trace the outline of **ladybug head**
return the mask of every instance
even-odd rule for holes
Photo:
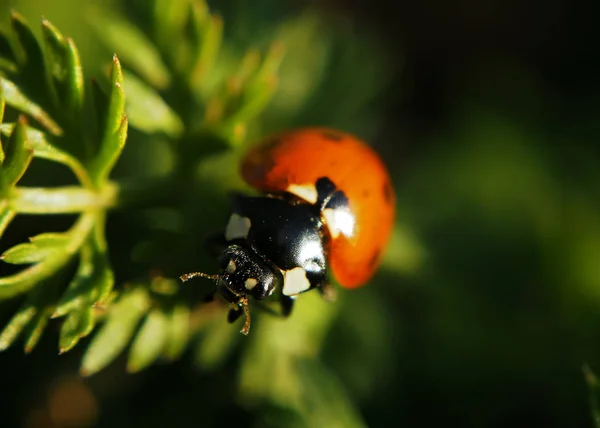
[[[268,264],[254,251],[236,244],[232,244],[225,249],[219,259],[222,273],[213,275],[197,272],[189,273],[179,277],[184,282],[195,277],[204,277],[217,281],[217,293],[235,307],[230,310],[230,320],[236,319],[239,314],[244,313],[247,318],[241,333],[248,334],[250,323],[250,316],[248,306],[248,298],[252,297],[258,300],[264,299],[271,295],[275,289],[283,283],[283,276],[280,270]]]
[[[231,303],[236,303],[243,297],[252,297],[258,300],[264,299],[271,295],[275,288],[283,283],[283,278],[281,272],[268,264],[258,255],[253,250],[234,244],[226,248],[220,258],[220,263],[222,271],[219,277],[218,286],[217,290],[221,296]]]

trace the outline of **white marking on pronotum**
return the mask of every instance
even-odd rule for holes
[[[233,260],[229,260],[229,261],[226,267],[225,271],[227,274],[231,274],[235,272],[237,268],[236,264]]]
[[[258,283],[259,282],[255,279],[253,278],[249,278],[245,281],[244,285],[247,290],[252,290]]]
[[[332,237],[337,238],[340,233],[347,237],[350,237],[354,235],[355,221],[354,217],[349,210],[341,209],[327,209],[323,210],[323,216],[325,217],[326,223]]]
[[[241,216],[235,213],[233,213],[230,218],[225,231],[225,239],[228,241],[239,238],[246,238],[248,234],[251,227],[251,222],[249,218]]]
[[[313,184],[297,185],[299,184],[292,184],[287,187],[287,192],[291,193],[313,204],[317,202],[318,198],[318,194],[316,188]]]
[[[309,289],[310,287],[310,282],[307,277],[304,269],[300,267],[297,267],[287,271],[283,271],[284,279],[283,294],[287,296],[293,296],[298,294]]]

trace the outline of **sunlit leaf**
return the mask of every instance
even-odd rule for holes
[[[46,188],[24,187],[19,187],[12,192],[13,198],[10,202],[11,209],[20,213],[36,214],[69,213],[79,213],[94,208],[105,208],[110,205],[115,196],[113,187],[109,186],[105,187],[105,193],[94,192],[85,188],[77,186],[64,186],[66,187]]]
[[[183,41],[183,29],[189,14],[189,10],[190,0],[154,0],[153,16],[155,27],[154,39],[162,51],[170,53],[173,61],[177,61],[177,53],[179,50],[179,44],[173,45],[173,40],[179,40]],[[203,1],[194,3],[205,6]]]
[[[33,318],[36,313],[36,308],[30,304],[26,304],[16,313],[0,334],[0,351],[4,350],[13,344],[13,343]]]
[[[102,183],[107,177],[119,156],[125,144],[127,133],[127,126],[128,122],[125,113],[125,96],[123,86],[123,76],[120,64],[116,55],[113,59],[113,65],[111,75],[111,91],[108,100],[107,110],[100,117],[104,118],[105,122],[101,123],[102,129],[102,138],[99,151],[90,168],[93,176],[97,184]],[[104,108],[100,103],[99,107]],[[98,94],[100,98],[103,95]]]
[[[96,11],[93,15],[92,22],[97,30],[98,35],[107,46],[126,62],[131,69],[135,71],[154,87],[159,88],[165,88],[170,83],[170,76],[168,70],[164,65],[158,52],[154,46],[141,31],[129,22],[115,15],[108,15],[104,12]]]
[[[92,331],[94,324],[93,312],[91,307],[82,307],[80,309],[70,312],[62,325],[59,341],[59,351],[61,354],[68,351],[74,347],[82,337],[86,336]]]
[[[81,369],[81,373],[87,376],[95,373],[103,368],[118,356],[126,347],[134,333],[137,326],[141,319],[148,309],[149,305],[149,297],[146,291],[142,287],[138,287],[129,290],[124,293],[119,300],[112,304],[107,315],[107,319],[105,323],[94,337],[83,359]]]
[[[159,309],[155,309],[150,312],[142,325],[138,334],[133,342],[130,352],[127,367],[128,371],[133,372],[137,372],[145,368],[150,365],[159,357],[165,346],[168,332],[168,320],[163,311]]]
[[[3,178],[4,185],[13,185],[18,182],[29,165],[33,156],[33,150],[29,145],[27,140],[26,125],[25,119],[21,117],[4,147],[4,160],[1,171]]]
[[[45,127],[48,131],[54,135],[62,135],[62,130],[58,124],[36,103],[31,100],[12,82],[4,78],[0,77],[0,85],[7,104],[28,115]]]
[[[164,355],[168,360],[173,360],[179,357],[185,350],[189,340],[190,328],[190,311],[187,305],[183,304],[173,305],[167,313],[167,334]]]
[[[218,319],[207,325],[203,331],[202,339],[199,341],[195,351],[195,361],[203,370],[210,370],[225,362],[228,355],[231,351],[234,345],[240,337],[239,329],[235,328],[229,324],[222,321],[222,319]]]
[[[0,258],[6,263],[17,264],[25,264],[36,263],[41,261],[57,252],[65,251],[65,247],[70,241],[69,236],[61,233],[45,233],[40,235],[30,238],[30,243],[19,244],[4,252]]]
[[[8,205],[7,203],[4,204],[0,201],[0,239],[4,232],[16,214]]]
[[[190,75],[192,80],[191,87],[199,88],[215,62],[220,49],[222,39],[223,27],[223,21],[219,16],[210,14],[208,17],[206,7],[203,3],[193,4],[193,11],[192,22],[196,40],[197,51]]]
[[[53,309],[52,307],[45,307],[38,310],[33,319],[29,324],[25,333],[26,339],[24,349],[26,353],[30,353],[34,349],[42,335],[42,334],[46,327]]]
[[[180,119],[174,111],[169,107],[155,90],[130,73],[125,73],[125,92],[127,96],[127,110],[128,118],[132,126],[137,128],[147,133],[162,132],[176,138],[183,130],[183,125]]]

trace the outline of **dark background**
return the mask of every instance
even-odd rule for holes
[[[249,42],[273,39],[275,31],[311,5],[330,27],[317,33],[304,50],[294,50],[295,62],[283,71],[311,66],[321,43],[329,43],[332,61],[320,71],[318,81],[292,113],[265,112],[265,129],[308,124],[324,124],[350,130],[370,141],[385,157],[398,192],[398,230],[382,268],[370,287],[346,293],[341,314],[329,333],[318,359],[328,367],[368,426],[559,427],[592,427],[591,410],[582,367],[600,370],[600,173],[597,142],[600,137],[600,56],[597,19],[599,8],[592,2],[438,1],[411,2],[361,1],[214,1],[209,3],[224,16],[228,40],[235,46],[248,47]],[[90,379],[82,380],[76,375],[84,344],[63,356],[56,356],[57,328],[51,329],[33,354],[25,356],[17,346],[0,355],[0,426],[50,426],[304,426],[272,403],[252,405],[236,397],[239,362],[234,356],[213,370],[198,370],[191,351],[179,362],[151,367],[139,375],[126,374],[121,360]],[[0,7],[3,17],[14,6],[34,23],[43,14],[78,43],[88,75],[97,74],[110,57],[80,16],[85,5],[65,0],[53,2],[22,0]],[[119,238],[122,222],[116,221],[108,237]],[[30,236],[26,221],[12,236]],[[2,304],[0,315],[6,320],[13,305]],[[103,7],[113,7],[116,2],[98,2]]]

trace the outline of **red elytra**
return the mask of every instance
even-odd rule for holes
[[[345,288],[356,288],[365,284],[373,275],[380,263],[382,252],[389,240],[395,217],[395,194],[387,169],[378,155],[371,147],[351,135],[329,128],[305,128],[273,136],[251,148],[241,162],[241,175],[246,182],[257,189],[266,192],[286,192],[290,185],[311,186],[321,177],[327,177],[347,196],[356,226],[354,235],[350,238],[340,234],[331,241],[329,252],[329,263],[338,282]]]

